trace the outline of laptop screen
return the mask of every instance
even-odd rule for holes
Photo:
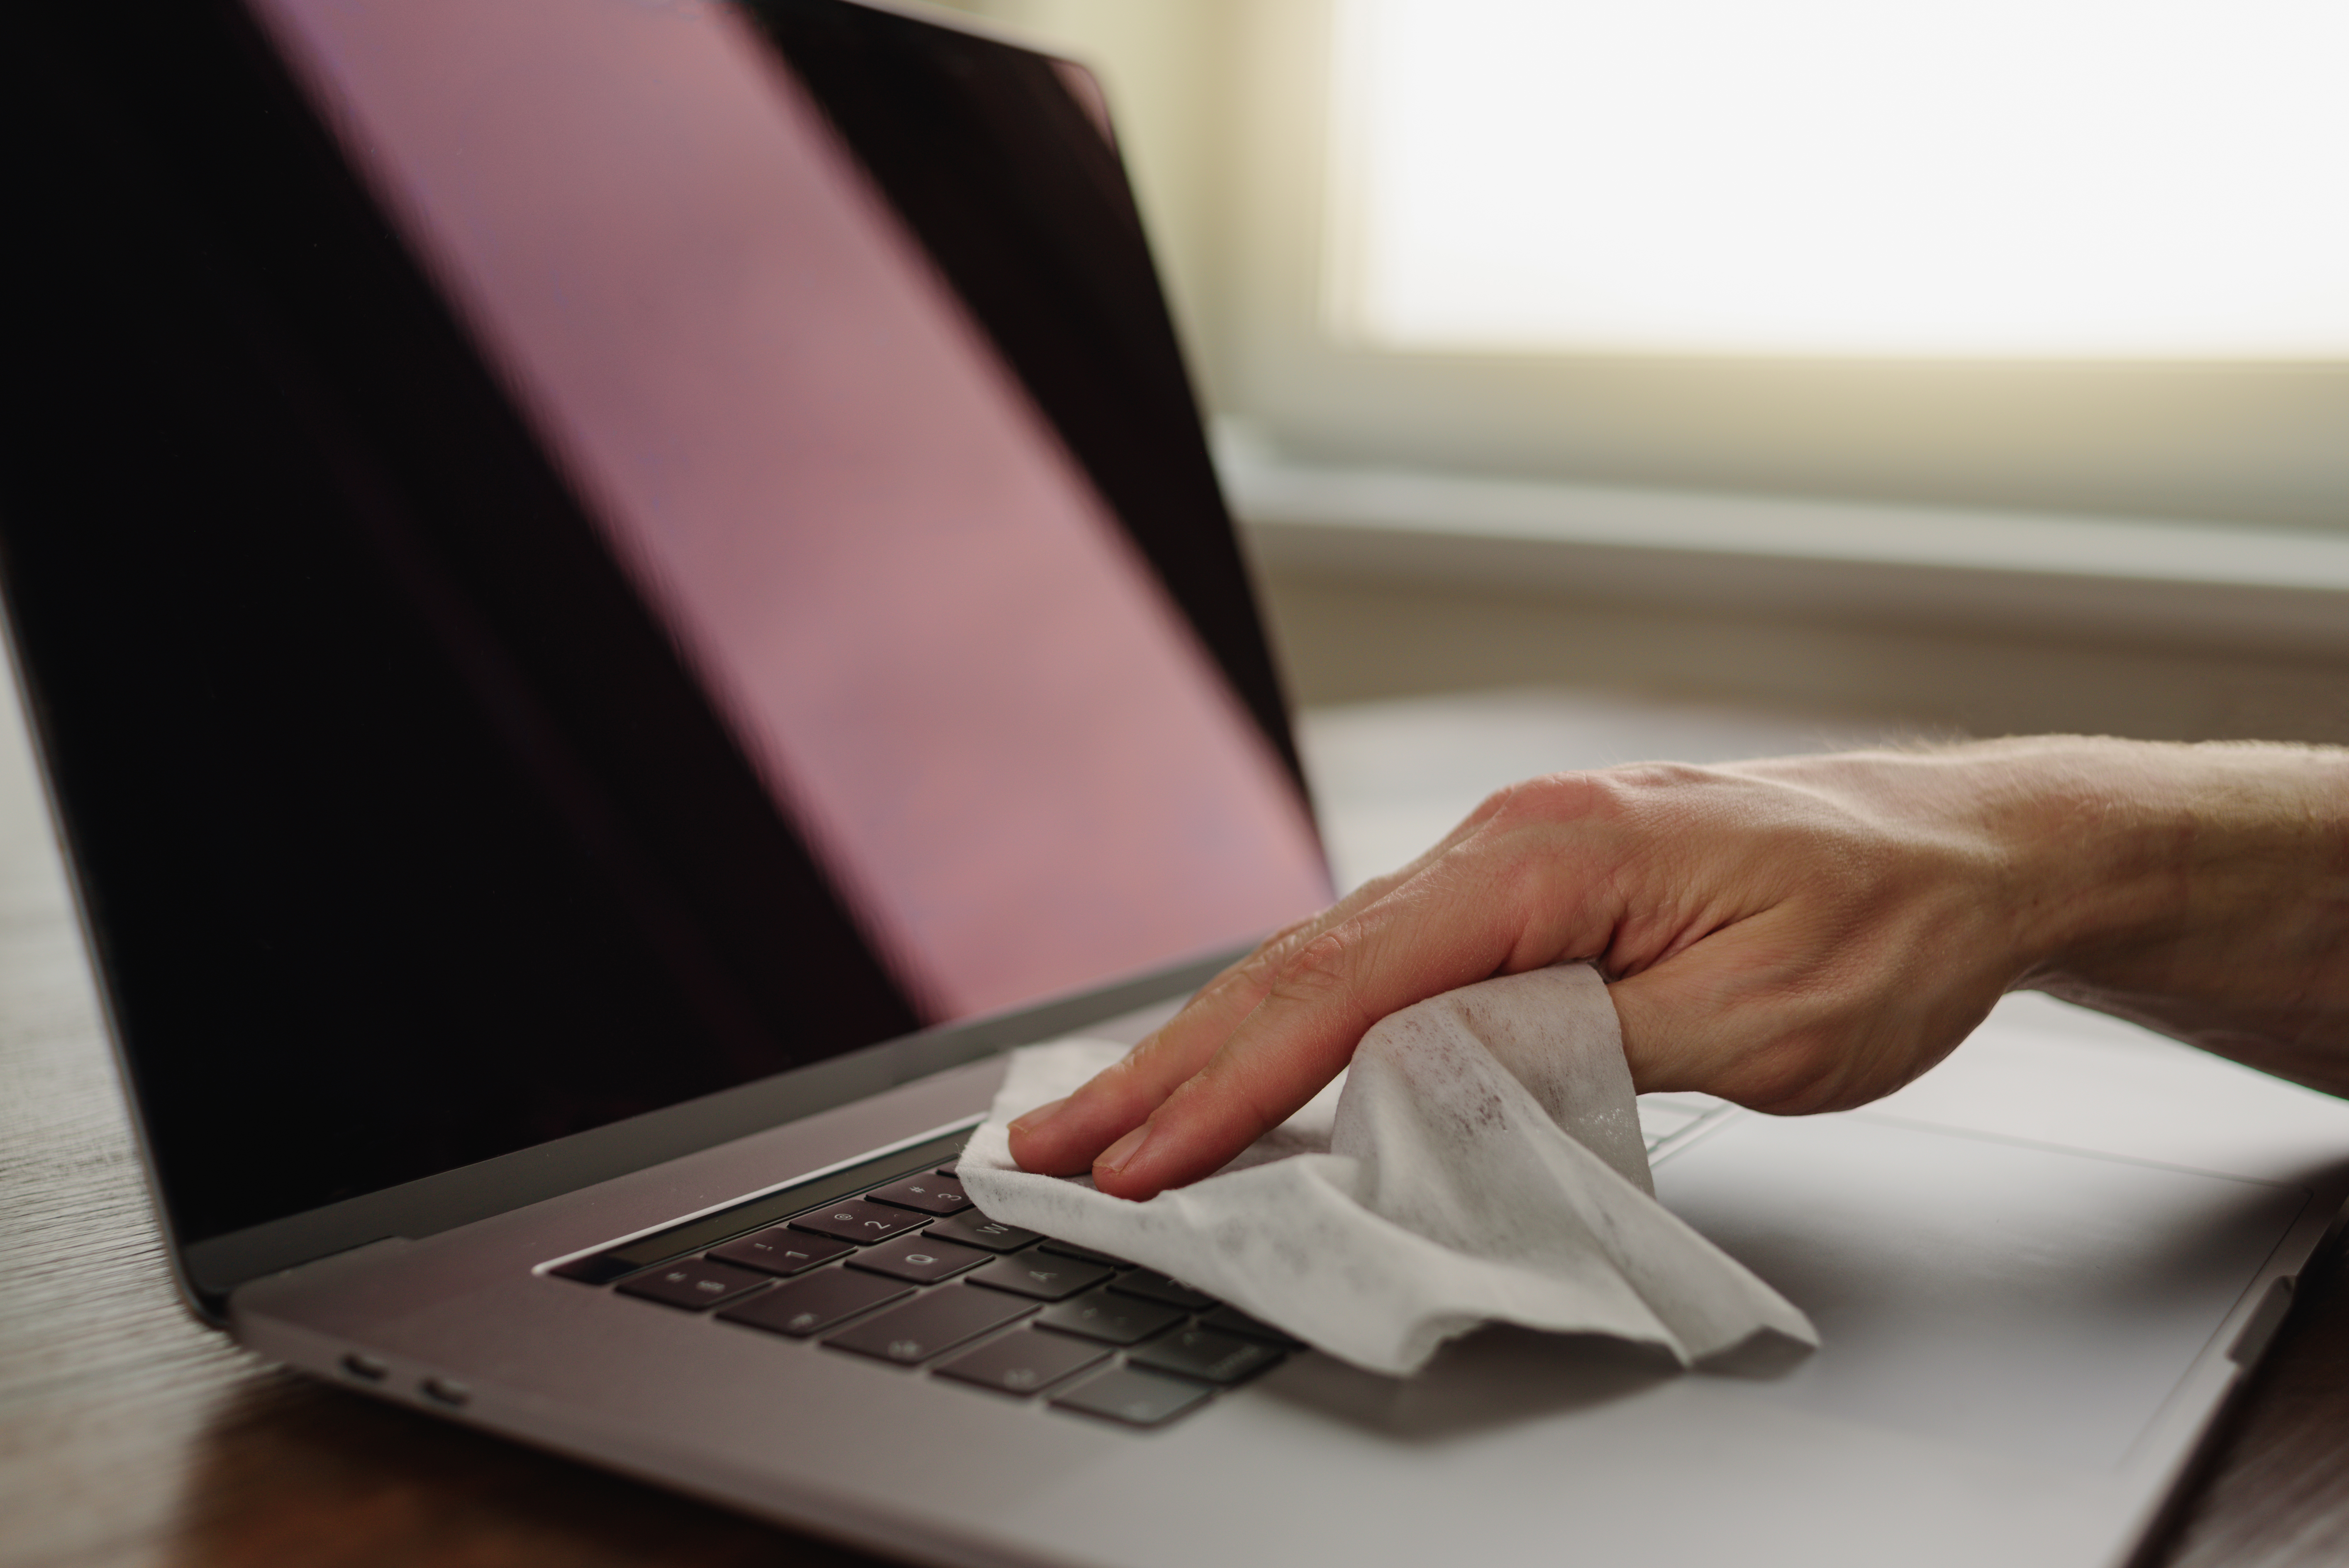
[[[1117,521],[1114,511],[956,290],[951,273],[897,213],[789,61],[732,6],[616,0],[263,0],[260,7],[385,201],[583,493],[602,532],[917,1012],[928,1022],[967,1016],[1222,946],[1293,919],[1323,892],[1319,856],[1283,765]]]
[[[463,1165],[938,1024],[1004,1010],[1250,942],[1330,896],[1263,644],[1097,91],[1075,68],[1002,44],[828,0],[254,0],[253,15],[338,178],[257,157],[237,179],[283,232],[256,239],[233,211],[209,218],[249,253],[304,241],[328,256],[298,300],[260,263],[244,273],[314,375],[308,449],[336,446],[355,541],[304,592],[350,603],[239,653],[252,719],[179,777],[175,806],[213,792],[193,881],[112,874],[135,834],[72,787],[74,715],[48,735],[152,1148],[183,1243]],[[269,688],[341,661],[393,673],[396,696],[357,689],[293,734]],[[266,622],[300,573],[243,521],[220,541]],[[202,984],[171,984],[228,909],[259,949],[208,952]],[[379,257],[333,270],[359,205]],[[470,356],[471,373],[414,362],[436,329]],[[296,813],[255,803],[291,768],[306,777]],[[202,665],[222,636],[180,624],[178,646]],[[35,624],[23,638],[36,684],[57,661]]]

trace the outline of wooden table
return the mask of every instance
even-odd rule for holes
[[[870,1558],[277,1371],[195,1323],[172,1295],[57,864],[11,714],[0,713],[0,1564],[75,1568],[159,1563],[285,1568],[293,1564],[611,1565],[855,1564]],[[2277,1347],[2148,1551],[2147,1563],[2255,1567],[2335,1563],[2349,1554],[2349,1274],[2327,1261],[2311,1272]]]

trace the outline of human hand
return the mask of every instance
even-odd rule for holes
[[[1911,753],[1873,752],[1701,768],[1658,764],[1548,777],[1499,791],[1421,859],[1277,936],[1209,984],[1177,1016],[1075,1095],[1012,1124],[1011,1152],[1026,1169],[1069,1175],[1089,1167],[1103,1191],[1138,1199],[1208,1174],[1299,1107],[1343,1068],[1366,1029],[1391,1012],[1456,986],[1567,959],[1592,959],[1608,977],[1637,1088],[1708,1091],[1765,1112],[1842,1109],[1898,1089],[1953,1049],[2006,990],[2034,983],[2104,1006],[2102,985],[2139,995],[2143,971],[2192,969],[2195,922],[2291,902],[2281,861],[2248,882],[2226,870],[2243,847],[2289,843],[2308,787],[2341,783],[2339,756],[2313,781],[2282,753],[2250,761],[2215,749],[2056,738]],[[2180,816],[2207,829],[2199,841],[2172,842]],[[2158,1006],[2111,1009],[2173,1027]]]

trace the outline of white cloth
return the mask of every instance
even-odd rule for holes
[[[1055,1179],[1018,1171],[1009,1157],[1007,1124],[1018,1115],[1068,1093],[1123,1054],[1122,1046],[1074,1038],[1015,1052],[1005,1086],[960,1160],[960,1179],[987,1215],[1156,1267],[1361,1367],[1400,1376],[1419,1368],[1443,1342],[1487,1321],[1621,1337],[1662,1347],[1688,1366],[1775,1337],[1815,1347],[1817,1336],[1798,1309],[1656,1202],[1614,1009],[1602,981],[1580,964],[1485,980],[1388,1016],[1366,1036],[1343,1079],[1213,1176],[1137,1204],[1100,1193],[1087,1178]]]

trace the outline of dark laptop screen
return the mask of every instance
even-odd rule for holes
[[[261,0],[260,7],[391,211],[588,500],[596,523],[896,979],[926,1019],[962,1017],[1216,947],[1291,919],[1321,892],[1319,860],[1281,762],[1115,519],[1113,509],[799,76],[733,7],[618,0]]]
[[[181,471],[181,534],[86,499],[82,537],[36,506],[11,515],[11,602],[153,1147],[183,1243],[477,1161],[940,1023],[998,1011],[1246,942],[1312,909],[1329,892],[1266,655],[1136,220],[1089,77],[1030,52],[829,0],[733,5],[642,0],[255,0],[233,79],[168,101],[187,145],[138,155],[177,178],[205,256],[192,295],[150,305],[191,347],[149,352],[158,378],[198,367],[235,422]]]

